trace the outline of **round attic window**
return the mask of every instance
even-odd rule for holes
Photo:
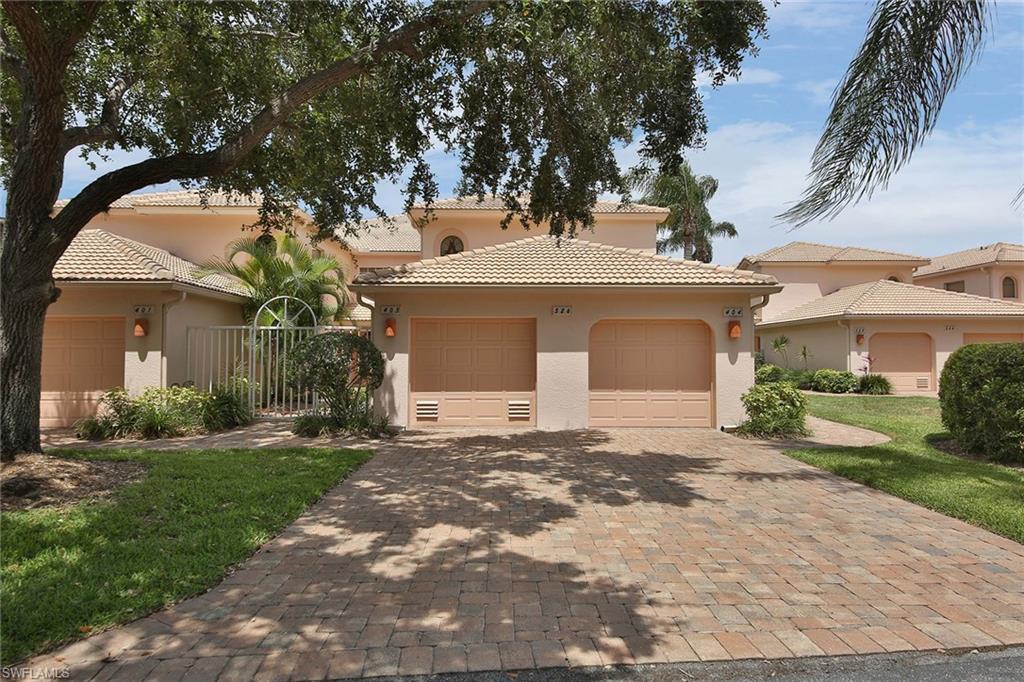
[[[462,241],[458,236],[451,235],[446,237],[441,241],[440,248],[440,256],[445,256],[460,253],[465,249]]]

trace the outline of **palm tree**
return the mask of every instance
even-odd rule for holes
[[[904,166],[934,128],[945,99],[976,58],[989,27],[990,3],[985,0],[879,0],[870,20],[865,40],[833,95],[832,108],[824,130],[811,159],[810,182],[799,202],[778,217],[799,226],[819,218],[832,218],[848,206],[886,186],[891,177]],[[1024,200],[1024,188],[1013,201]]]
[[[634,171],[628,178],[629,185],[642,194],[638,202],[670,209],[669,215],[658,227],[657,252],[662,253],[682,249],[684,258],[710,262],[713,254],[711,240],[716,237],[734,237],[738,234],[734,224],[727,222],[717,222],[712,219],[707,204],[718,190],[718,180],[708,175],[696,176],[685,160],[673,172],[658,174],[645,170]]]
[[[317,318],[314,322],[318,324],[335,320],[347,299],[342,265],[318,249],[310,248],[293,236],[286,233],[278,233],[272,237],[265,235],[258,238],[247,237],[236,240],[227,246],[224,258],[213,258],[201,265],[200,274],[204,277],[219,275],[229,277],[246,289],[248,296],[242,307],[246,321],[251,321],[263,304],[278,296],[287,295],[300,299],[310,306]],[[268,314],[259,324],[273,324],[274,317]]]
[[[788,349],[790,341],[788,337],[784,335],[773,338],[771,345],[774,351],[782,357],[786,368],[789,368]]]

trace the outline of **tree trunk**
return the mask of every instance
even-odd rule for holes
[[[0,460],[11,461],[18,453],[41,452],[39,425],[40,406],[42,341],[46,309],[60,295],[49,273],[52,268],[38,254],[28,263],[14,236],[20,228],[17,217],[8,220],[3,229],[1,254],[3,262],[0,276],[0,333],[0,384],[2,391],[0,402]]]

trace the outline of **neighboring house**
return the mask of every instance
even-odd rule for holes
[[[832,293],[844,287],[871,281],[884,280],[911,282],[914,268],[928,264],[928,259],[919,256],[855,247],[846,247],[796,241],[742,259],[738,267],[773,276],[785,286],[782,292],[773,296],[761,311],[761,319],[767,320],[804,303]]]
[[[790,366],[800,366],[796,356],[802,346],[806,346],[811,354],[807,367],[814,369],[825,367],[859,373],[871,372],[885,375],[891,380],[895,393],[935,393],[943,367],[949,355],[962,345],[986,342],[1024,342],[1024,304],[882,280],[847,287],[757,324],[766,358],[781,365],[788,359]],[[787,358],[772,351],[771,339],[783,335],[789,338]]]
[[[1005,300],[1024,301],[1024,244],[1017,244],[1002,242],[932,258],[930,264],[918,268],[914,273],[913,284]]]
[[[780,289],[772,277],[734,269],[677,260],[655,255],[656,224],[665,218],[664,208],[598,203],[594,229],[574,240],[547,236],[545,226],[538,226],[530,237],[516,222],[503,232],[499,226],[504,213],[497,201],[439,201],[430,220],[421,230],[423,260],[360,274],[351,287],[373,311],[373,338],[387,359],[385,382],[377,396],[377,407],[399,426],[534,426],[544,429],[583,428],[590,426],[669,426],[714,427],[738,424],[744,417],[739,397],[752,383],[753,357],[752,296],[760,301]],[[411,218],[422,219],[422,209],[415,209]]]

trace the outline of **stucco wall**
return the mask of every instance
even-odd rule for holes
[[[432,220],[421,229],[422,239],[422,259],[438,257],[441,240],[448,235],[455,235],[462,239],[465,251],[549,233],[548,225],[533,226],[527,231],[515,220],[503,231],[499,224],[504,214],[498,211],[470,210],[455,211],[435,211]],[[576,235],[579,239],[609,245],[641,249],[654,254],[656,246],[656,225],[662,218],[661,214],[643,214],[621,215],[596,214],[594,230],[584,230]]]
[[[165,360],[165,379],[166,385],[184,382],[189,379],[187,365],[188,343],[188,328],[228,325],[243,325],[243,321],[240,303],[215,299],[189,293],[184,301],[171,304],[166,309],[167,326]]]
[[[420,260],[421,256],[420,252],[404,253],[406,252],[390,252],[388,253],[361,253],[356,255],[355,260],[355,265],[359,268],[381,268],[392,267],[406,263],[413,262]]]
[[[123,316],[125,320],[125,388],[135,395],[147,387],[160,385],[162,364],[161,341],[162,326],[160,312],[160,305],[170,293],[164,289],[153,287],[134,287],[122,285],[88,285],[60,284],[62,293],[59,299],[47,309],[47,316]],[[135,318],[146,318],[149,323],[149,331],[146,337],[134,337],[134,322]],[[153,305],[153,313],[148,315],[134,315],[133,308],[137,305]]]
[[[745,418],[739,397],[751,385],[753,369],[753,336],[749,308],[749,293],[687,293],[562,290],[558,292],[496,291],[462,289],[456,292],[366,292],[376,306],[400,304],[400,314],[387,316],[397,319],[397,335],[391,338],[384,336],[384,315],[374,313],[374,340],[387,359],[385,383],[377,396],[378,408],[386,412],[394,423],[403,427],[408,424],[409,350],[410,319],[417,317],[533,317],[537,324],[537,428],[549,430],[586,427],[588,423],[588,347],[590,326],[603,319],[696,319],[705,321],[711,329],[715,351],[714,388],[716,403],[716,425],[735,425]],[[727,338],[728,320],[722,315],[724,306],[745,307],[742,338],[733,341]],[[551,309],[555,305],[573,305],[572,316],[553,316]]]
[[[977,268],[948,273],[940,273],[923,277],[916,277],[913,283],[918,285],[944,289],[946,284],[962,280],[965,284],[965,293],[1002,299],[1002,282],[1004,277],[1009,276],[1015,279],[1017,284],[1017,297],[1009,300],[1024,301],[1024,263],[1018,266],[1008,265],[1001,265],[982,268]]]
[[[783,291],[773,295],[768,303],[762,310],[762,319],[767,320],[809,301],[834,292],[841,288],[857,284],[885,279],[895,276],[902,282],[912,282],[912,267],[894,263],[870,264],[814,264],[804,265],[774,264],[759,264],[754,268],[758,271],[776,277],[784,287]]]
[[[767,362],[785,367],[804,369],[804,363],[800,356],[801,348],[806,346],[810,355],[805,367],[812,370],[827,368],[845,369],[849,350],[847,346],[847,330],[834,321],[826,323],[803,325],[774,329],[766,329],[760,332],[762,351]],[[786,356],[775,352],[772,347],[773,339],[785,335],[789,340],[786,351]]]

